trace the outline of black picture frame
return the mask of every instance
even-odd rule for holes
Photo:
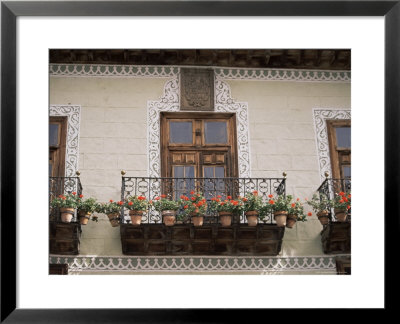
[[[212,311],[180,309],[179,312],[171,309],[95,309],[16,309],[16,303],[16,179],[16,53],[16,20],[18,16],[384,16],[385,20],[385,177],[385,271],[386,283],[390,280],[388,260],[389,237],[397,237],[399,226],[398,208],[394,207],[395,214],[390,216],[389,212],[399,200],[399,157],[400,153],[399,140],[400,68],[400,0],[394,1],[146,1],[77,1],[70,2],[60,1],[1,1],[1,8],[1,322],[10,323],[107,323],[114,322],[118,323],[171,322],[177,323],[228,322],[235,322],[239,312],[243,314],[243,310],[220,309]],[[385,309],[390,309],[389,289],[396,286],[390,283],[385,290]],[[262,310],[252,310],[252,318],[259,317]],[[396,226],[390,226],[388,217],[397,219]]]

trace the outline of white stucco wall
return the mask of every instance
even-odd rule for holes
[[[128,77],[58,77],[50,77],[50,105],[81,105],[79,169],[85,197],[95,196],[100,201],[119,200],[121,187],[121,170],[126,170],[128,176],[148,176],[146,112],[148,100],[158,100],[162,96],[165,83],[172,78]],[[350,82],[311,82],[227,80],[231,90],[231,94],[237,102],[246,102],[248,106],[251,164],[251,177],[280,177],[283,171],[287,172],[287,193],[303,199],[311,196],[320,184],[320,177],[313,120],[313,108],[350,109]],[[81,255],[121,255],[119,227],[111,228],[107,216],[101,215],[98,223],[91,222],[86,226],[82,226]],[[306,223],[297,223],[293,229],[286,228],[281,255],[323,255],[320,233],[322,226],[314,215]]]

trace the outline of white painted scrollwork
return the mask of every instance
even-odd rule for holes
[[[337,119],[351,119],[351,109],[337,109],[315,108],[313,110],[314,126],[316,137],[317,150],[318,158],[319,170],[321,182],[325,180],[325,171],[332,175],[332,171],[331,167],[330,156],[329,144],[326,120]]]
[[[76,176],[76,171],[78,170],[79,156],[79,136],[80,122],[81,106],[77,105],[50,105],[49,110],[49,116],[65,116],[68,118],[67,125],[66,151],[65,162],[65,177],[72,177]]]

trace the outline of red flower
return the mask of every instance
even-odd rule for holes
[[[58,197],[58,198],[62,198],[64,196],[60,194]]]
[[[291,206],[292,207],[294,208],[296,204],[294,203],[292,203]]]
[[[270,198],[273,198],[273,195],[271,194],[267,196]]]
[[[197,199],[194,197],[192,197],[191,200],[194,201]]]
[[[111,203],[114,201],[111,199],[108,201]]]
[[[274,200],[269,200],[269,204],[273,205],[275,203]]]
[[[253,193],[254,195],[258,195],[258,191],[256,190],[254,190]]]
[[[155,197],[154,200],[160,200],[160,197]]]
[[[138,199],[140,200],[144,200],[147,199],[143,196],[139,196]]]
[[[183,195],[180,196],[181,199],[185,199],[187,197]]]
[[[346,202],[348,202],[348,199],[344,196],[343,195],[343,200]]]
[[[247,198],[243,198],[243,202],[244,200],[245,202],[249,200]]]
[[[151,205],[153,203],[151,199],[149,202]]]
[[[162,193],[161,198],[166,198],[167,197],[164,193],[163,195]]]
[[[210,201],[216,201],[216,198],[214,197],[210,199],[212,200]]]
[[[191,191],[190,194],[193,195],[194,193],[194,191]]]
[[[185,197],[184,200],[187,201],[190,199],[187,197]]]
[[[349,200],[351,198],[351,194],[349,194],[348,196]]]
[[[310,212],[309,211],[307,215],[309,216],[312,216],[312,213]]]
[[[232,201],[232,203],[234,206],[238,205],[238,201]]]
[[[72,192],[72,195],[76,195],[76,192]]]
[[[199,213],[199,209],[197,207],[195,210],[195,213]]]
[[[123,203],[124,202],[120,201],[119,200],[118,205],[123,205]]]
[[[83,195],[81,194],[80,193],[79,198],[83,198]]]
[[[217,202],[220,202],[220,199],[216,199]]]
[[[223,202],[221,202],[220,205],[222,206],[226,203]]]
[[[131,200],[128,204],[129,206],[133,205],[133,202]]]
[[[344,203],[344,200],[342,199],[338,202],[340,203]]]
[[[298,201],[300,201],[300,198],[295,199]]]
[[[229,200],[233,198],[231,196],[227,196],[228,201]]]
[[[217,198],[222,198],[222,196],[221,195],[217,195]]]
[[[65,200],[66,200],[66,197],[62,196],[62,199]]]
[[[186,205],[185,204],[184,209],[187,209],[188,207],[188,205]]]
[[[350,209],[352,207],[349,205],[347,205],[347,209]]]
[[[341,196],[345,196],[345,193],[344,192],[340,192],[339,195]]]

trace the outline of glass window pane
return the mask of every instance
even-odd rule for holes
[[[351,147],[351,128],[349,127],[336,127],[335,130],[336,128],[337,147],[342,147],[344,148]]]
[[[224,171],[224,167],[215,167],[215,177],[218,178],[223,178],[225,176]]]
[[[184,176],[184,167],[182,166],[174,166],[174,178],[183,178]]]
[[[214,176],[214,172],[213,167],[204,167],[204,177],[207,178],[213,178]]]
[[[191,144],[193,142],[192,123],[193,122],[172,122],[172,120],[169,124],[170,128],[170,143],[187,143]]]
[[[51,146],[55,146],[59,144],[58,141],[58,137],[59,125],[57,124],[50,124],[49,127],[49,145]]]
[[[218,122],[212,121],[214,122],[205,122],[205,140],[206,144],[217,143],[223,143],[223,144],[227,143],[227,126],[226,122]]]
[[[188,178],[194,178],[194,166],[186,166],[185,169],[185,177]]]
[[[343,166],[343,172],[344,178],[351,178],[351,166]]]

